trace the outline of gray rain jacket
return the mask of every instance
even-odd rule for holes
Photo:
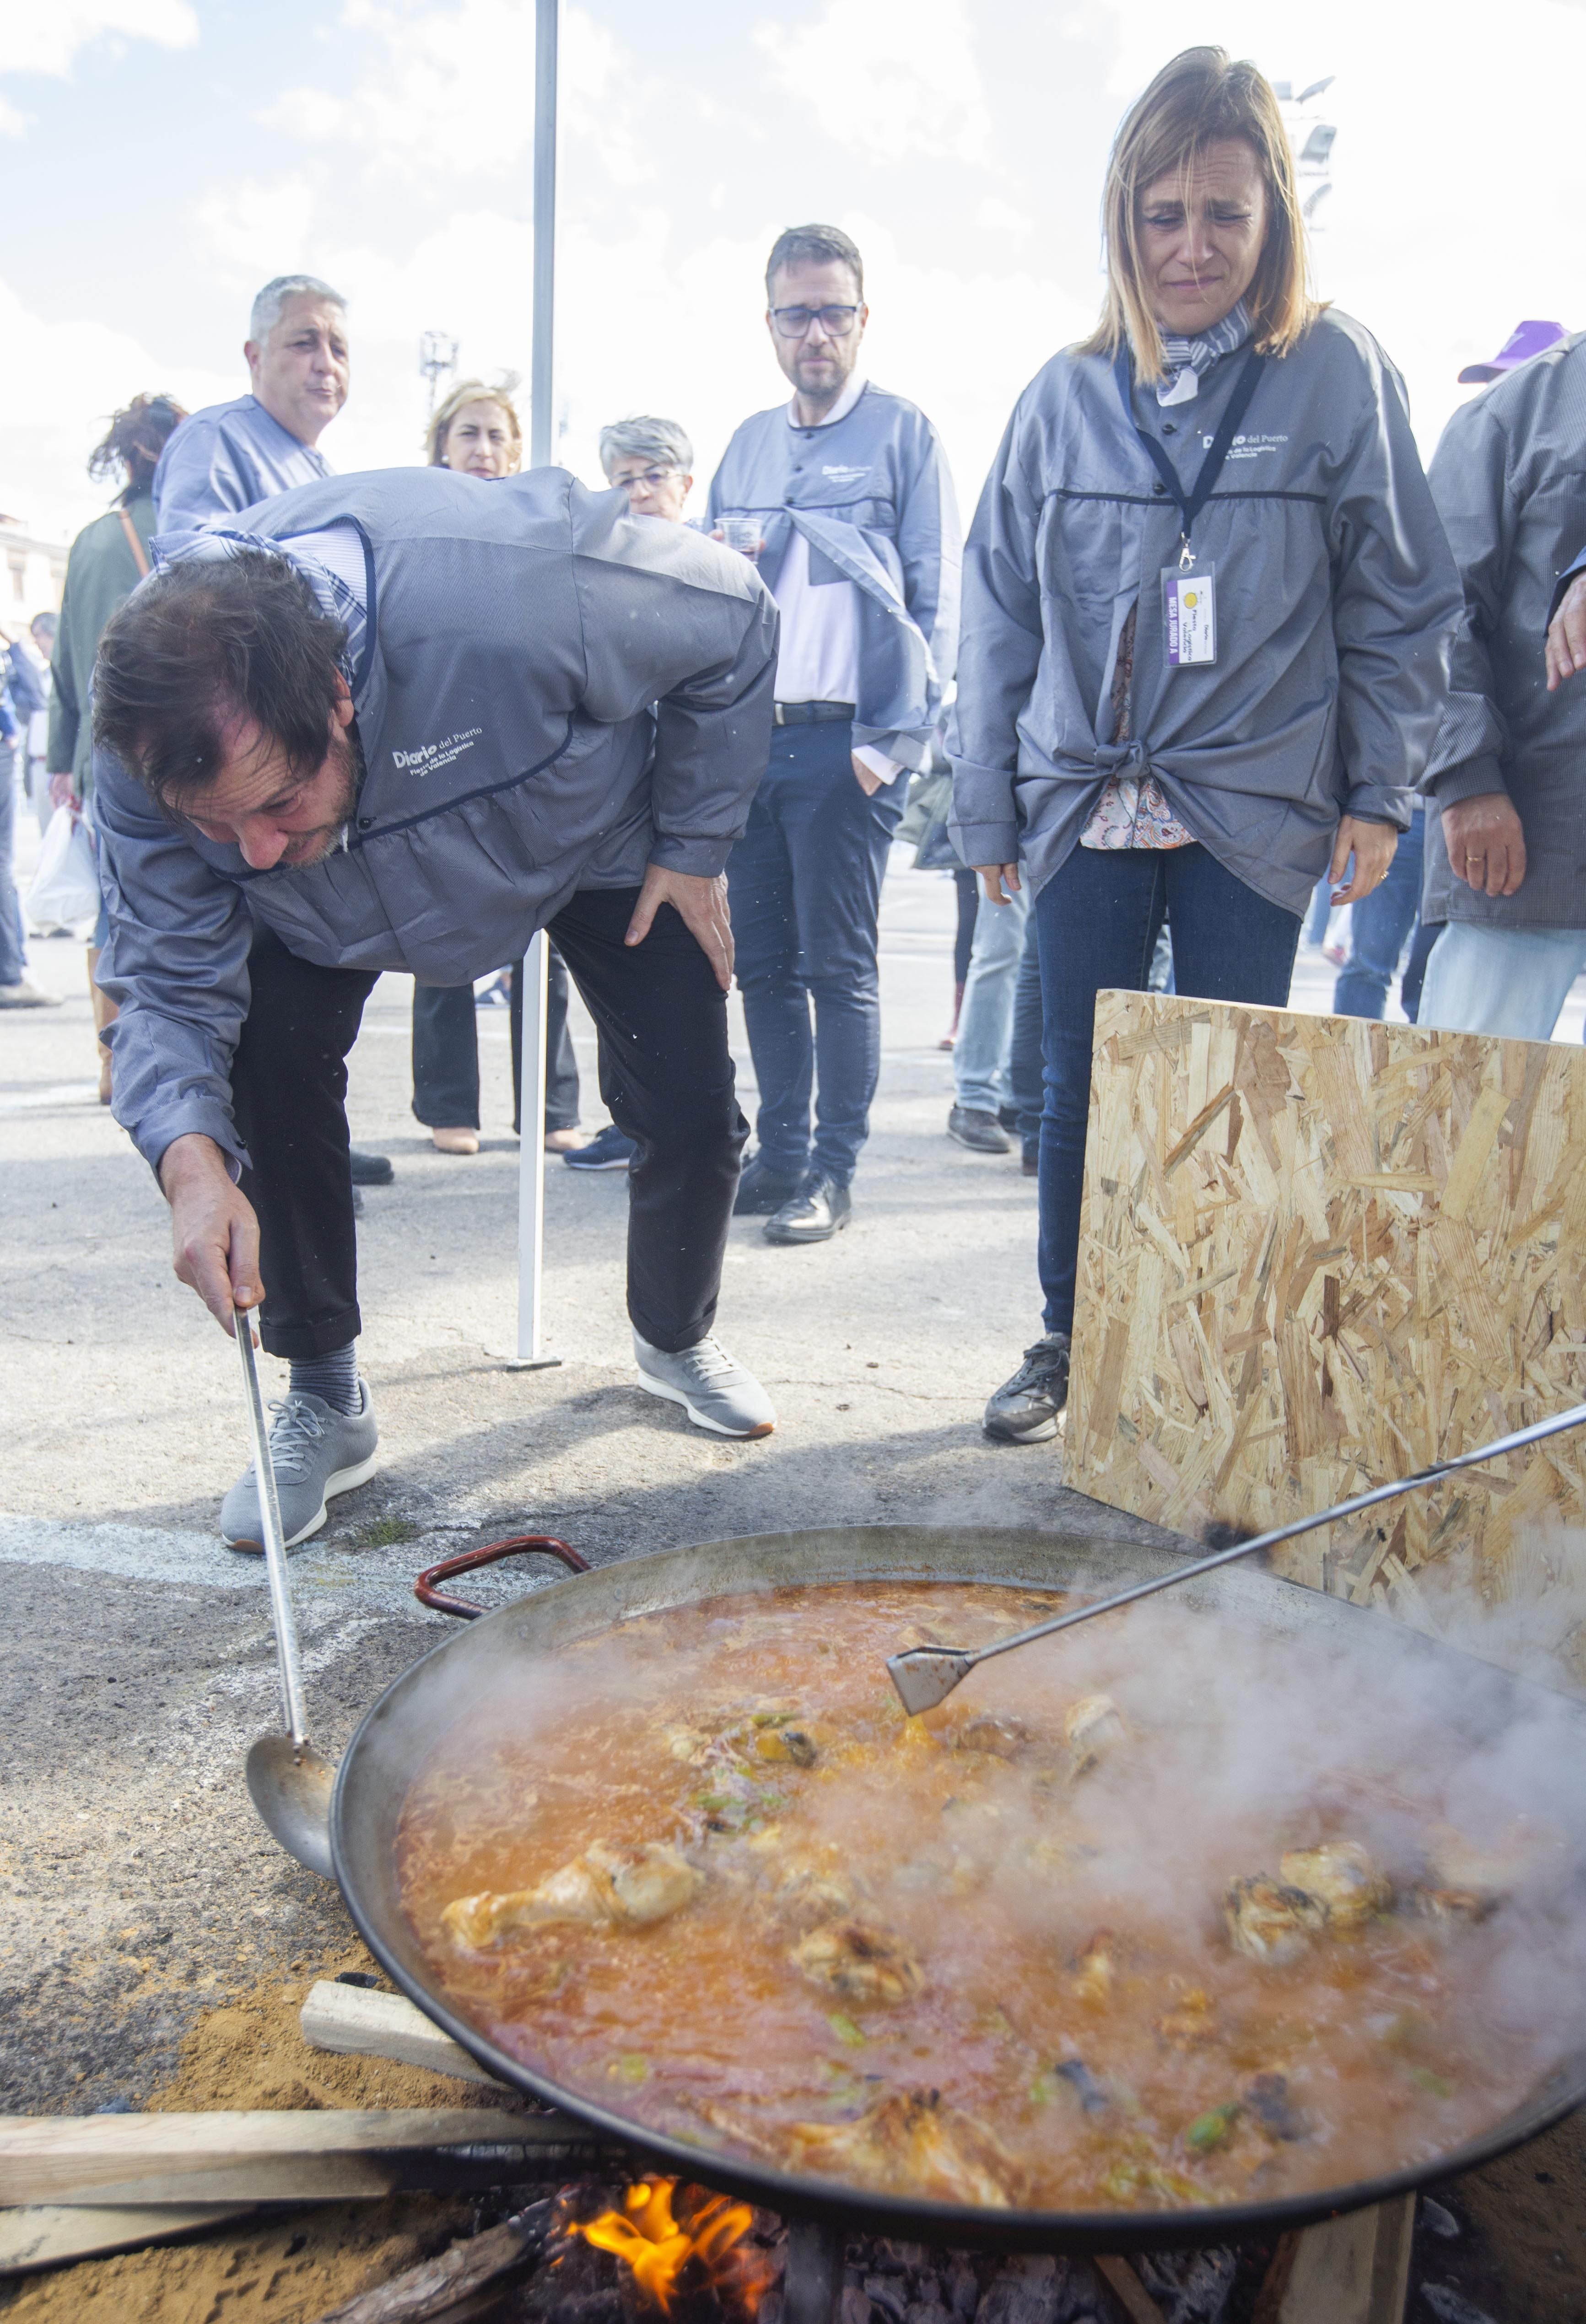
[[[923,766],[955,662],[962,540],[951,478],[935,428],[913,403],[868,383],[850,412],[828,427],[805,429],[793,426],[786,403],[751,417],[736,429],[712,483],[706,505],[712,525],[724,514],[759,515],[765,531],[759,569],[773,590],[795,527],[808,539],[811,586],[852,581],[858,597],[860,687],[853,737],[912,769]]]
[[[1325,866],[1342,812],[1408,828],[1414,789],[1438,725],[1460,586],[1415,446],[1399,376],[1362,326],[1329,310],[1285,359],[1268,359],[1221,477],[1193,530],[1197,561],[1216,567],[1218,659],[1213,666],[1172,668],[1165,659],[1159,575],[1178,558],[1181,518],[1124,410],[1109,358],[1066,351],[1054,357],[1019,400],[969,534],[954,731],[954,845],[976,865],[1025,859],[1037,891],[1066,860],[1113,769],[1155,773],[1174,811],[1228,870],[1268,899],[1298,914]],[[1163,444],[1188,491],[1246,356],[1242,349],[1215,364],[1192,404],[1162,408],[1150,388],[1133,387],[1133,413]],[[1114,746],[1110,695],[1120,633],[1138,598],[1130,743]]]
[[[1464,611],[1453,647],[1451,698],[1423,786],[1439,809],[1474,796],[1507,790],[1525,828],[1527,866],[1522,886],[1510,897],[1489,898],[1452,876],[1438,812],[1428,813],[1425,918],[1520,929],[1586,927],[1586,678],[1572,678],[1550,696],[1545,686],[1545,638],[1559,580],[1574,562],[1586,530],[1586,333],[1533,358],[1455,411],[1447,423],[1429,471],[1432,490],[1464,582]]]
[[[515,956],[576,890],[637,887],[649,863],[714,877],[742,832],[768,756],[777,630],[776,606],[745,560],[679,525],[629,515],[622,490],[594,494],[556,468],[491,484],[430,468],[369,473],[301,488],[246,512],[235,531],[281,544],[338,524],[355,527],[363,542],[368,630],[350,681],[366,771],[345,850],[306,870],[249,871],[239,852],[162,815],[139,781],[105,752],[96,756],[97,816],[113,930],[98,976],[122,1005],[115,1030],[115,1113],[152,1166],[175,1137],[198,1130],[241,1158],[230,1108],[229,1064],[249,1002],[247,956],[256,927],[272,928],[298,956],[323,965],[414,972],[432,983],[459,984]],[[315,560],[297,558],[312,585]]]

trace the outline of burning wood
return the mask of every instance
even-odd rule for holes
[[[749,2206],[669,2178],[658,2178],[631,2184],[623,2195],[622,2210],[606,2209],[589,2221],[573,2223],[567,2232],[624,2263],[641,2302],[669,2316],[680,2294],[694,2291],[712,2291],[724,2311],[752,2319],[775,2273],[774,2262],[761,2246],[749,2241],[755,2217]]]

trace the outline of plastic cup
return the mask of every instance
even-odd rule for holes
[[[758,516],[723,516],[720,525],[724,544],[756,564],[764,541],[762,520]]]

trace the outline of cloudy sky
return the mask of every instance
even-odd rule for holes
[[[595,481],[594,433],[604,420],[642,409],[678,417],[696,437],[702,485],[736,420],[780,398],[761,319],[763,253],[781,226],[815,217],[846,226],[867,254],[871,375],[916,399],[939,424],[967,507],[1015,394],[1050,350],[1088,328],[1098,300],[1097,194],[1107,146],[1122,108],[1166,58],[1192,41],[1219,41],[1296,87],[1331,72],[1334,187],[1314,251],[1318,288],[1375,329],[1406,375],[1425,448],[1460,398],[1459,367],[1494,350],[1522,316],[1586,323],[1578,160],[1586,14],[1581,0],[1335,0],[1328,10],[1290,0],[566,0],[558,429],[562,458]],[[530,0],[0,0],[0,166],[9,231],[0,253],[0,509],[63,538],[105,505],[82,465],[106,414],[139,388],[169,388],[190,405],[241,392],[247,301],[270,274],[301,267],[325,275],[352,301],[353,396],[322,447],[340,469],[416,459],[425,410],[417,339],[426,327],[457,336],[467,372],[528,371],[532,5]]]

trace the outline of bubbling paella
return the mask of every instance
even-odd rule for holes
[[[1294,2196],[1416,2164],[1493,2126],[1581,2039],[1580,1836],[1562,1814],[1558,1733],[1470,1730],[1461,1703],[1410,1658],[1292,1647],[1177,1601],[1139,1609],[988,1665],[925,1720],[903,1715],[883,1659],[908,1643],[977,1644],[1065,1607],[1062,1593],[973,1584],[860,1582],[773,1591],[642,1615],[548,1655],[458,1723],[406,1797],[398,1842],[402,1897],[433,1987],[456,2014],[530,2070],[652,2131],[790,2171],[895,2194],[1002,2209],[1155,2210]]]

